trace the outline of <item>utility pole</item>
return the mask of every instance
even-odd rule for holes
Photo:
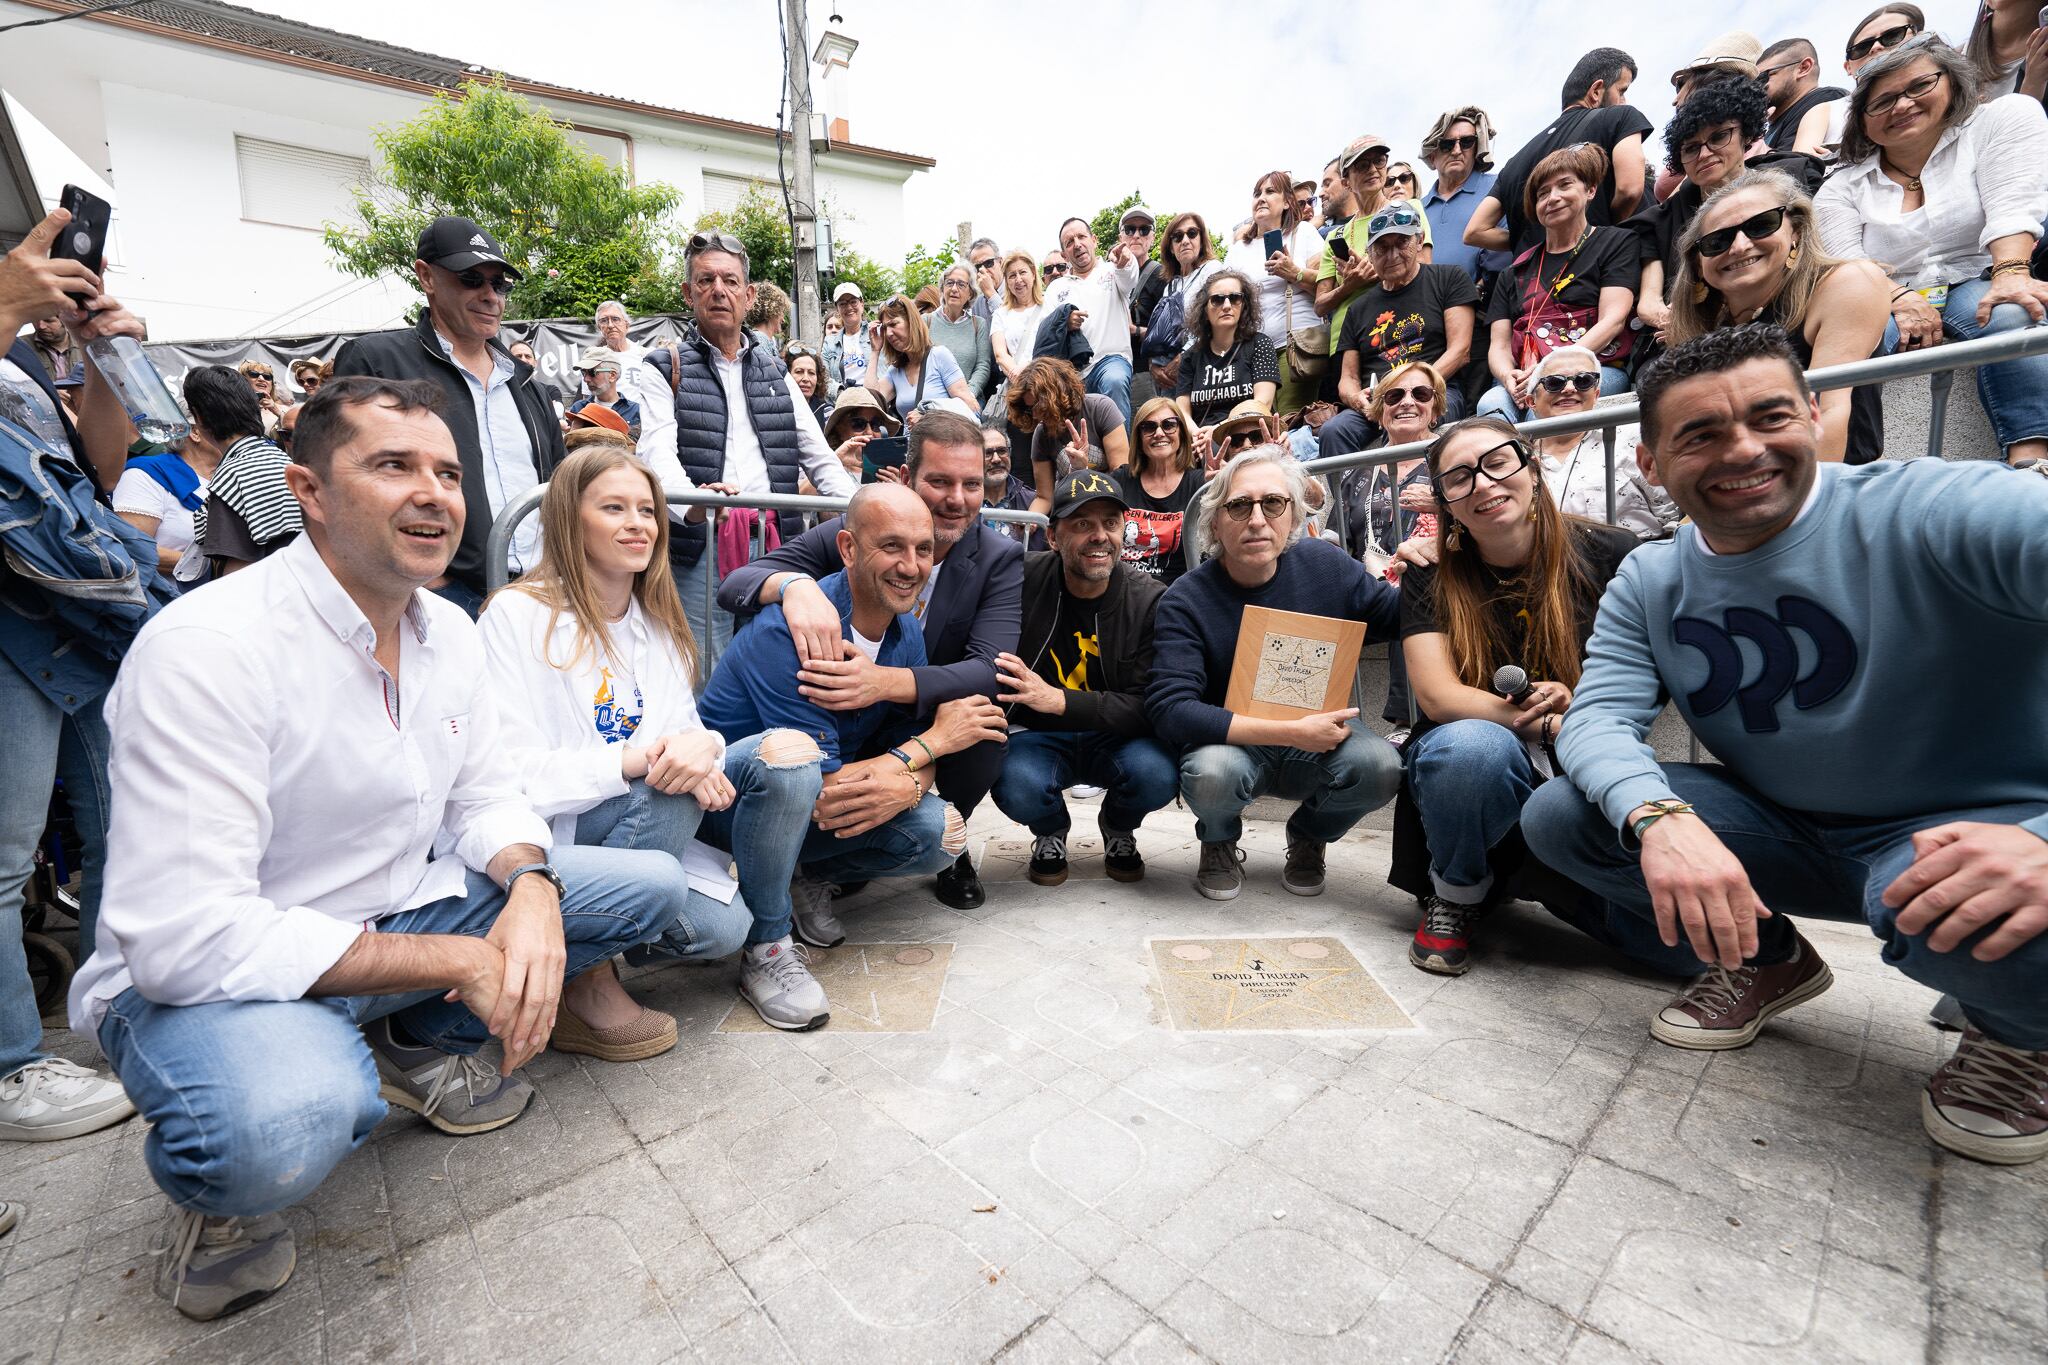
[[[794,157],[791,197],[793,248],[792,335],[814,347],[822,344],[822,312],[816,257],[817,225],[812,133],[813,108],[810,82],[805,0],[785,0],[787,30],[786,55],[791,144]]]

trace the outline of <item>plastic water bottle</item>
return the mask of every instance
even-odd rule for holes
[[[97,338],[84,347],[88,357],[119,398],[128,417],[142,438],[172,448],[182,443],[190,433],[190,424],[167,384],[135,339],[122,335]]]

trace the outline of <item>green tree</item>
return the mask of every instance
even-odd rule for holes
[[[705,213],[696,220],[694,231],[719,231],[737,238],[747,249],[751,279],[773,281],[787,291],[794,278],[794,250],[784,204],[764,186],[753,183],[732,209]]]
[[[1090,229],[1097,239],[1102,253],[1106,254],[1118,242],[1120,233],[1120,218],[1126,209],[1143,202],[1142,192],[1136,188],[1116,202],[1098,211],[1090,220]]]
[[[935,250],[920,244],[913,246],[906,257],[901,280],[902,292],[912,296],[927,285],[937,285],[944,273],[957,259],[958,244],[949,237]]]
[[[624,172],[572,142],[569,127],[497,82],[467,82],[459,94],[439,94],[414,120],[373,133],[381,164],[375,183],[355,194],[353,222],[326,224],[324,241],[342,269],[358,277],[411,277],[417,233],[436,215],[470,216],[501,239],[509,260],[527,276],[508,301],[513,317],[586,312],[646,274],[654,264],[659,221],[679,202],[678,192],[666,184],[630,185]]]
[[[849,246],[835,244],[833,284],[852,281],[860,286],[864,299],[871,305],[898,292],[903,287],[900,275],[861,254],[858,250]]]

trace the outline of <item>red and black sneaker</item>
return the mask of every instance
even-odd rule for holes
[[[1411,963],[1422,970],[1441,975],[1463,975],[1470,967],[1470,932],[1481,911],[1480,905],[1460,905],[1430,894],[1421,898],[1423,917],[1415,932],[1409,954]]]
[[[1923,1126],[1937,1144],[1979,1161],[2012,1165],[2027,1163],[2048,1155],[2048,1052],[2023,1050],[1994,1042],[1973,1027],[1965,1031],[1952,1058],[1934,1072],[1922,1097]]]

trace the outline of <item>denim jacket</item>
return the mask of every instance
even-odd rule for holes
[[[97,700],[108,689],[126,649],[144,623],[175,596],[175,589],[157,572],[155,543],[98,502],[91,477],[66,454],[57,452],[17,425],[0,419],[0,577],[0,652],[48,699],[69,715]]]

